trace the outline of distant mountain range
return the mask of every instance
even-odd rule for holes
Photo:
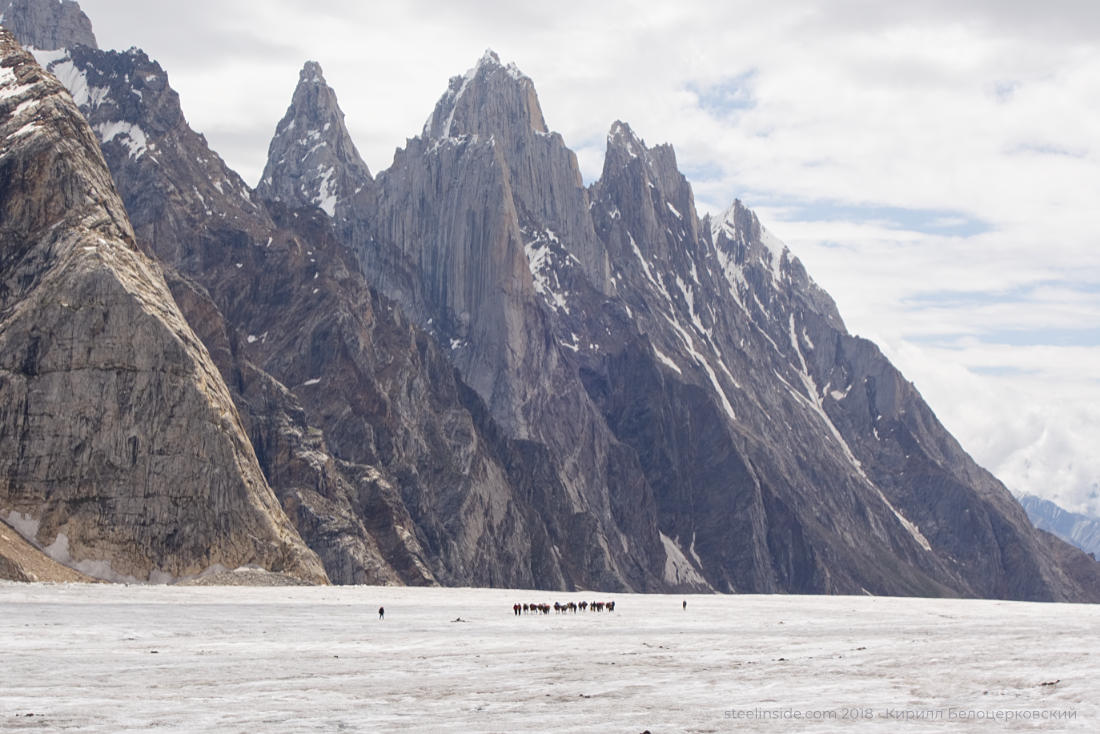
[[[1055,503],[1035,496],[1024,496],[1019,500],[1035,527],[1052,533],[1067,542],[1091,554],[1095,557],[1100,556],[1100,518],[1066,511]]]
[[[602,177],[586,188],[574,155],[547,125],[532,80],[488,51],[465,75],[453,77],[421,131],[376,175],[361,160],[319,64],[306,62],[257,189],[250,189],[189,126],[163,69],[139,50],[101,51],[69,2],[15,0],[3,15],[35,59],[4,33],[0,68],[0,355],[0,518],[46,555],[91,576],[168,581],[247,564],[315,582],[466,585],[616,590],[883,594],[1100,601],[1097,562],[1033,527],[1018,502],[949,435],[917,392],[871,342],[849,335],[834,304],[790,251],[738,200],[720,217],[700,217],[670,145],[650,146],[623,121],[611,125]]]

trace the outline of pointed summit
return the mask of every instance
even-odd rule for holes
[[[424,127],[422,140],[429,155],[446,148],[446,144],[462,142],[468,150],[488,146],[498,163],[507,169],[507,181],[516,211],[521,213],[517,224],[531,236],[550,230],[560,239],[566,251],[578,260],[594,287],[601,292],[608,290],[606,257],[603,247],[596,237],[588,211],[588,201],[577,159],[558,133],[549,131],[532,80],[513,63],[504,64],[490,49],[464,76],[454,76]]]
[[[269,149],[268,161],[256,192],[263,198],[284,202],[293,206],[319,206],[330,216],[334,216],[337,204],[352,197],[372,181],[370,172],[351,139],[334,91],[327,84],[320,65],[314,61],[307,61],[301,71],[298,84],[286,114],[279,123]]]
[[[678,169],[675,153],[671,145],[663,144],[649,148],[627,123],[616,120],[608,133],[604,167],[600,178],[592,188],[592,197],[618,210],[622,218],[616,226],[626,226],[642,250],[659,261],[666,262],[682,245],[671,243],[680,238],[693,242],[697,239],[699,224],[691,185]]]
[[[637,136],[628,124],[617,119],[612,125],[607,136],[608,149],[622,150],[632,157],[644,156],[646,152],[644,140]]]
[[[786,245],[762,226],[755,212],[745,207],[739,199],[735,200],[721,216],[711,221],[712,240],[718,246],[731,251],[744,250],[740,255],[740,261],[758,261],[768,268],[774,277],[778,277],[781,265],[785,256],[790,257],[790,252]]]
[[[607,148],[604,167],[601,179],[605,179],[615,172],[630,166],[632,161],[638,160],[643,164],[646,177],[651,182],[666,189],[670,192],[684,188],[687,182],[679,171],[674,149],[668,144],[657,145],[651,148],[647,147],[644,140],[634,132],[627,123],[616,120],[611,126],[607,139]]]
[[[543,134],[548,132],[532,80],[511,63],[504,66],[495,52],[488,49],[475,66],[463,76],[452,77],[448,88],[425,125],[423,137],[432,140],[469,135],[485,138],[492,136],[504,136],[510,139],[530,129]]]
[[[22,45],[42,50],[53,50],[81,45],[98,48],[90,20],[75,0],[0,0],[0,23],[11,31]]]

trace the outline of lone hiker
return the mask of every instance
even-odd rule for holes
[[[379,620],[384,620],[384,616],[385,612],[384,607],[380,606],[378,612],[379,616]]]
[[[682,603],[682,607],[685,612],[686,610],[687,603],[685,599]]]

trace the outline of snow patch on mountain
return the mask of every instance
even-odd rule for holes
[[[708,358],[697,350],[693,339],[686,329],[670,316],[664,316],[681,340],[687,352],[704,371],[712,384],[724,410],[731,420],[736,421],[737,419],[735,411]]]
[[[742,290],[749,288],[742,269],[725,249],[716,246],[715,253],[722,275],[728,286],[728,292],[738,306],[747,313],[748,311],[742,299]]]
[[[771,257],[768,263],[773,273],[777,274],[780,265],[785,254],[789,252],[788,246],[765,227],[761,226],[761,230],[760,241],[768,251]]]
[[[319,193],[314,199],[314,203],[318,205],[330,217],[334,216],[337,199],[337,194],[332,179],[334,170],[331,166],[318,170],[319,180]]]
[[[5,67],[0,69],[0,96],[0,100],[13,98],[24,94],[34,87],[35,83],[18,85],[18,79],[12,69]]]
[[[70,53],[68,49],[59,49],[53,50],[39,49],[32,46],[25,49],[32,54],[39,65],[45,69],[49,70],[50,65],[60,60],[70,58]]]
[[[570,312],[567,298],[568,294],[561,285],[554,257],[559,255],[560,241],[556,233],[549,229],[544,229],[534,234],[532,238],[525,242],[524,249],[533,281],[534,289],[552,309]],[[565,266],[579,266],[579,262],[569,253],[564,253]],[[531,237],[530,233],[524,230],[526,236]]]
[[[672,300],[671,296],[660,278],[659,273],[655,275],[645,257],[634,238],[632,234],[628,231],[627,235],[634,254],[639,261],[646,277],[650,282],[662,295],[666,304],[671,304]]]
[[[818,415],[843,452],[848,461],[869,484],[873,484],[865,472],[861,462],[857,458],[840,431],[824,409],[823,392],[818,390],[816,382],[810,373],[796,334],[794,313],[789,319],[791,345],[798,360],[798,374],[805,393],[796,389],[777,372],[777,376],[790,390],[792,395]]]
[[[658,360],[677,373],[677,374],[683,375],[681,368],[667,355],[655,346],[653,346],[653,350]]]
[[[102,143],[106,144],[118,138],[120,143],[128,149],[130,157],[136,159],[141,157],[148,150],[148,141],[145,133],[139,126],[123,121],[116,121],[108,123],[101,123],[93,128],[99,136]]]
[[[784,255],[789,251],[786,245],[777,237],[761,225],[759,240],[764,249],[764,255],[760,260],[771,276],[773,282],[777,282],[780,274],[780,268]],[[720,236],[724,235],[729,241],[743,245],[749,245],[744,233],[738,227],[736,221],[736,214],[740,207],[740,203],[735,201],[733,205],[719,218],[712,222],[712,238],[716,245],[720,240]],[[720,254],[721,247],[717,247]]]
[[[616,119],[610,129],[607,138],[609,144],[624,149],[631,159],[640,158],[648,161],[648,155],[644,144],[633,132],[628,125]],[[650,188],[654,188],[650,182]]]
[[[88,84],[86,71],[78,68],[72,60],[71,54],[67,49],[51,50],[43,50],[31,48],[31,52],[40,66],[53,74],[69,91],[77,105],[87,112],[96,108],[108,98],[110,90],[104,87],[95,87]]]
[[[878,487],[874,487],[877,494],[882,501],[907,531],[925,551],[932,552],[932,548],[930,543],[917,526],[909,520],[898,510],[894,506],[886,497]]]

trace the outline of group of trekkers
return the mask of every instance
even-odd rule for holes
[[[517,603],[513,605],[513,611],[516,616],[524,614],[549,614],[551,609],[558,614],[583,612],[587,611],[594,612],[615,612],[615,602],[589,602],[583,601],[578,604],[574,602],[562,603],[556,602],[552,605],[544,603]]]

